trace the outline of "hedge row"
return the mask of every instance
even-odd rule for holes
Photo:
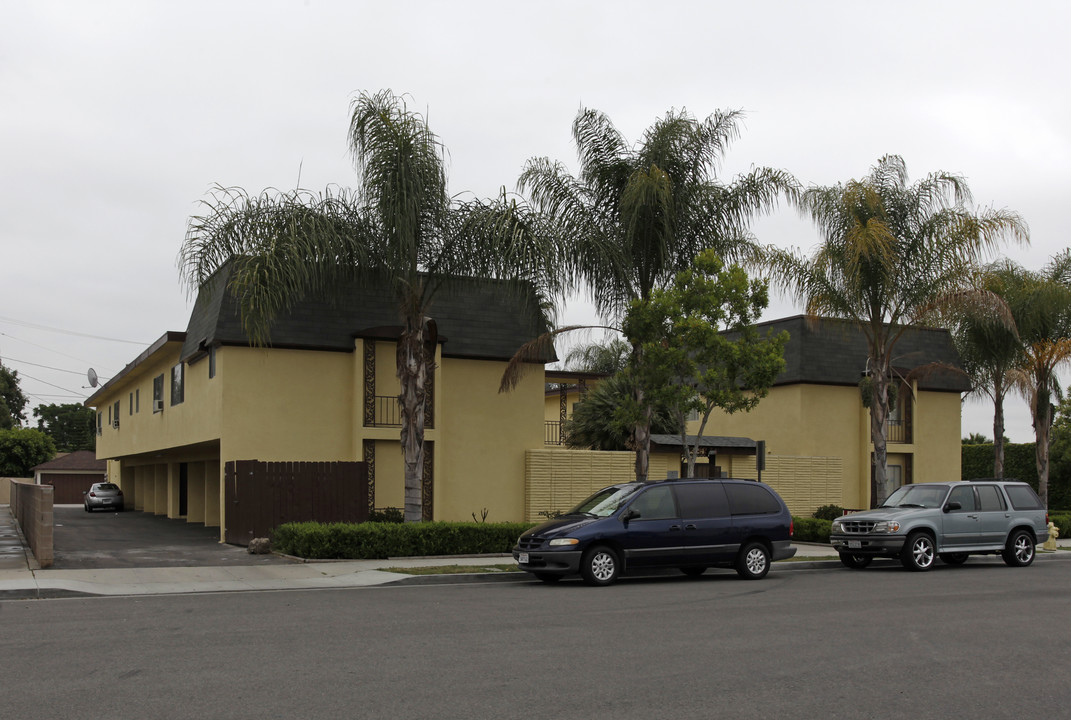
[[[420,523],[368,522],[358,524],[303,522],[282,524],[272,534],[273,549],[281,553],[311,559],[382,559],[391,557],[507,553],[513,549],[520,534],[533,525],[525,523],[492,523],[426,522]]]
[[[832,521],[824,519],[812,518],[793,517],[794,532],[793,537],[793,541],[828,544],[831,530]]]

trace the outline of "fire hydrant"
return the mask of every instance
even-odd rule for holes
[[[1059,529],[1051,520],[1048,524],[1048,539],[1043,543],[1042,548],[1045,550],[1057,550],[1058,548],[1056,540],[1059,535]]]

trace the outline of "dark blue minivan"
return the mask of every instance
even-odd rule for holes
[[[700,575],[709,567],[734,567],[743,579],[762,579],[767,573],[772,561],[793,557],[796,548],[791,547],[792,518],[784,502],[772,488],[757,481],[697,479],[618,484],[600,490],[565,514],[541,524],[522,534],[512,554],[520,567],[545,582],[555,582],[564,576],[579,573],[589,585],[610,585],[623,571],[642,568],[675,567],[688,575]]]

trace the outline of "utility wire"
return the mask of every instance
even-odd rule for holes
[[[0,336],[4,336],[16,341],[25,343],[44,350],[75,360],[88,366],[92,364],[89,361],[55,350],[51,348],[16,337],[4,332],[0,332]]]
[[[144,345],[143,342],[112,338],[62,329],[52,327],[5,317],[0,317],[0,322],[4,322],[13,324],[28,328],[93,339],[139,345]]]
[[[32,376],[26,375],[24,372],[19,378],[24,377],[44,384],[57,389],[62,390],[69,393],[77,393],[77,391],[71,389],[56,385]],[[83,397],[86,393],[80,393]]]
[[[73,371],[35,363],[9,357],[5,357],[1,358],[3,362],[14,363],[18,363],[66,373],[83,376],[86,374],[81,371]]]

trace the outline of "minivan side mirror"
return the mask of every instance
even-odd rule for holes
[[[943,509],[945,513],[955,510],[960,510],[962,507],[961,503],[954,501],[945,504]]]
[[[632,508],[629,508],[624,514],[622,518],[624,522],[628,522],[629,520],[641,517],[641,513],[639,511]]]

